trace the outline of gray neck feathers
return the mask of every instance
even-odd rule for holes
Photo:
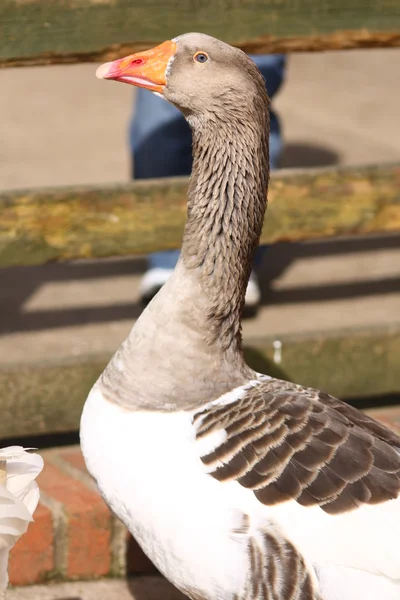
[[[193,170],[189,189],[188,216],[183,239],[182,258],[185,266],[197,279],[209,302],[204,318],[212,341],[217,339],[224,350],[233,345],[237,349],[241,348],[241,326],[240,322],[246,288],[251,269],[254,253],[259,241],[266,207],[269,172],[268,143],[269,129],[267,100],[265,95],[254,105],[245,107],[246,113],[242,115],[226,110],[214,120],[209,120],[205,123],[193,121]]]
[[[241,113],[233,96],[231,112],[225,103],[222,112],[204,120],[192,118],[194,163],[189,192],[187,225],[185,229],[181,257],[172,276],[138,319],[128,337],[116,353],[98,382],[104,396],[128,409],[163,410],[185,410],[195,408],[254,378],[254,372],[245,364],[241,346],[241,329],[240,320],[246,287],[256,246],[260,236],[266,204],[268,180],[268,101],[264,87],[256,98],[243,104]]]

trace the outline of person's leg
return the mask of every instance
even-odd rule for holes
[[[135,113],[131,123],[130,134],[130,143],[133,161],[132,169],[135,179],[190,175],[192,165],[191,144],[191,133],[190,128],[178,109],[148,91],[139,89],[137,93]],[[179,257],[179,250],[153,253],[149,257],[149,269],[142,280],[141,290],[144,297],[149,298],[166,282]],[[267,90],[272,98],[282,83],[285,64],[285,57],[278,55],[251,56],[266,80]],[[277,168],[282,148],[279,120],[271,110],[270,153],[270,163],[271,169]],[[256,277],[252,272],[246,295],[246,305],[257,306],[261,297]],[[265,253],[266,245],[256,250],[255,265],[260,263]]]
[[[191,148],[191,133],[190,128],[179,110],[169,103],[146,90],[140,89],[137,91],[135,112],[130,129],[130,146],[132,150],[132,174],[135,179],[142,179],[190,175],[192,161]],[[149,294],[167,280],[179,257],[179,250],[170,250],[151,254],[148,259],[150,269],[142,286],[144,293],[149,289]]]
[[[142,179],[190,175],[192,163],[191,148],[191,131],[189,126],[179,110],[175,107],[147,90],[137,89],[135,111],[131,123],[129,140],[133,158],[132,173],[135,179]]]
[[[286,55],[249,55],[255,63],[264,77],[266,83],[266,87],[271,100],[280,88],[284,80],[285,73],[286,59]],[[271,171],[278,169],[283,147],[280,123],[278,116],[271,107],[270,114],[270,125],[269,148],[270,167]],[[262,245],[257,250],[254,262],[255,267],[259,267],[265,256],[269,245]]]

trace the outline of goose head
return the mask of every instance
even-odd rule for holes
[[[164,42],[157,47],[104,64],[98,68],[96,74],[98,78],[114,80],[147,89],[162,97],[179,108],[190,122],[194,120],[204,121],[208,119],[214,121],[222,114],[237,112],[241,109],[247,112],[253,104],[252,100],[261,96],[266,98],[265,81],[252,60],[242,51],[208,35],[197,33],[188,33]]]
[[[253,61],[242,51],[210,36],[197,33],[189,33],[167,41],[152,49],[134,54],[103,65],[96,71],[99,78],[114,80],[150,90],[176,106],[183,113],[193,130],[192,141],[193,167],[188,189],[187,219],[182,242],[181,258],[174,274],[149,306],[147,316],[141,318],[141,330],[157,311],[180,332],[182,327],[196,332],[201,359],[207,363],[218,381],[225,364],[232,363],[236,374],[249,373],[241,349],[241,314],[253,256],[260,236],[266,207],[269,172],[268,146],[269,130],[268,98],[264,79]],[[174,368],[167,372],[162,368],[171,388],[174,403],[176,386]],[[144,365],[144,345],[140,343],[141,352],[137,359],[137,365]],[[188,372],[192,372],[192,353],[187,353],[186,359]],[[234,377],[229,370],[229,387]],[[174,311],[168,314],[167,305]],[[165,327],[162,331],[176,331]],[[212,398],[219,394],[213,390]],[[149,357],[153,350],[149,345]],[[142,380],[142,374],[135,379]],[[200,391],[196,388],[197,399]],[[209,397],[209,389],[204,394]]]

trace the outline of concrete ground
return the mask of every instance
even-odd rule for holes
[[[133,104],[133,90],[130,86],[97,80],[94,75],[96,64],[0,70],[0,189],[69,184],[87,184],[128,180],[129,166],[127,147],[127,126]],[[398,116],[400,89],[400,78],[397,77],[400,51],[391,49],[293,55],[289,57],[286,81],[274,103],[282,121],[286,147],[282,166],[297,166],[370,163],[400,160],[400,120]]]
[[[52,357],[74,358],[93,353],[112,353],[126,336],[141,310],[138,289],[140,277],[144,267],[144,260],[118,259],[92,263],[84,261],[67,265],[50,265],[38,268],[11,269],[0,272],[0,365],[29,363]],[[244,323],[244,336],[253,339],[261,335],[277,335],[305,332],[334,331],[342,328],[400,324],[400,246],[398,236],[389,236],[384,238],[290,245],[277,245],[270,249],[262,274],[264,291],[263,304],[255,318],[246,319]]]
[[[133,90],[127,85],[98,81],[94,76],[95,64],[8,70],[0,71],[0,128],[2,139],[0,146],[0,189],[71,184],[86,184],[127,180],[130,174],[127,147],[127,125],[132,107]],[[282,166],[343,165],[400,161],[400,122],[399,115],[400,79],[395,77],[400,57],[400,50],[370,50],[289,56],[286,82],[275,102],[282,124],[286,146]],[[0,270],[0,363],[12,363],[50,355],[75,356],[88,351],[112,351],[125,336],[141,309],[138,303],[138,282],[145,268],[144,259],[114,259],[30,268]],[[261,332],[274,334],[400,322],[400,237],[396,236],[274,246],[262,267],[263,305],[256,318],[245,322],[244,334],[253,337]]]

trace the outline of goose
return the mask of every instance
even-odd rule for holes
[[[40,495],[38,486],[35,480],[43,468],[43,460],[41,456],[27,451],[32,449],[26,449],[20,446],[10,446],[0,449],[0,600],[4,600],[8,584],[8,566],[9,552],[17,541],[27,530],[39,501]]]
[[[98,78],[114,80],[151,90],[179,108],[191,126],[193,138],[193,168],[188,191],[188,207],[181,256],[171,278],[148,305],[92,389],[86,401],[81,418],[81,445],[86,464],[111,510],[122,520],[160,572],[192,600],[400,600],[400,438],[375,420],[326,393],[255,372],[244,362],[240,320],[253,254],[259,240],[267,200],[269,102],[261,73],[242,51],[205,34],[188,33],[153,48],[100,66],[97,71]]]

